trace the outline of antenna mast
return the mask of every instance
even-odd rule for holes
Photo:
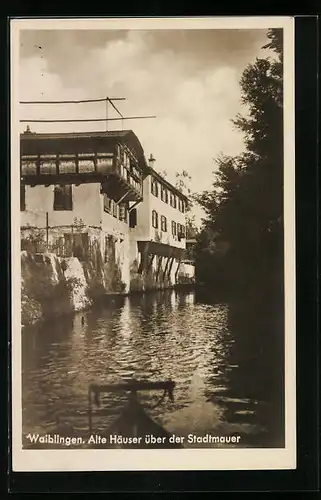
[[[138,119],[145,119],[156,118],[156,116],[134,116],[124,117],[114,103],[114,101],[126,100],[126,97],[104,97],[106,98],[94,99],[75,100],[37,101],[20,101],[20,104],[28,105],[33,104],[39,105],[40,104],[46,105],[67,104],[79,104],[97,102],[105,102],[106,106],[105,111],[105,119],[96,118],[86,119],[21,119],[20,122],[27,123],[61,123],[84,122],[106,122],[106,131],[108,131],[108,122],[122,120],[122,130],[123,128],[123,120]],[[113,107],[119,116],[120,117],[114,118],[109,118],[109,104]]]

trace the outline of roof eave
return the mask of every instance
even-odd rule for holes
[[[176,193],[176,194],[182,198],[188,203],[190,202],[189,198],[185,195],[178,189],[174,186],[151,167],[149,165],[147,168],[147,175],[152,175],[159,179],[162,182],[170,189]]]

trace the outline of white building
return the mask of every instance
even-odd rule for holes
[[[102,275],[107,290],[114,291],[118,281],[123,286],[122,291],[174,285],[179,275],[180,262],[185,245],[185,211],[187,198],[158,174],[146,161],[141,144],[132,131],[122,131],[87,133],[37,134],[28,131],[21,135],[21,228],[22,248],[35,252],[51,251],[62,257],[74,256],[83,262],[91,262]]]
[[[153,168],[154,160],[151,156],[143,183],[143,200],[136,207],[137,219],[137,226],[131,230],[130,238],[131,244],[131,259],[135,259],[135,253],[138,249],[140,257],[139,273],[150,273],[156,282],[170,285],[176,283],[179,276],[180,265],[185,245],[185,213],[188,200],[185,196],[165,179]]]

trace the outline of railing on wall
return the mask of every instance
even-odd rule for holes
[[[89,237],[88,230],[81,222],[75,219],[75,223],[71,225],[59,225],[49,226],[48,221],[48,215],[46,212],[46,223],[45,227],[33,227],[28,225],[21,227],[21,251],[26,251],[32,253],[54,253],[60,257],[76,257],[80,260],[86,261],[90,258],[92,251],[92,244]]]

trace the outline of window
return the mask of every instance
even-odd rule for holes
[[[25,175],[36,175],[37,173],[37,155],[24,155],[23,157],[22,155],[21,166],[22,174]]]
[[[185,226],[181,225],[182,224],[177,223],[177,233],[179,241],[183,238],[185,237]]]
[[[78,163],[78,169],[79,173],[88,173],[93,172],[95,171],[95,167],[94,160],[89,158],[85,159],[83,159],[79,158]],[[99,166],[99,171],[101,171],[102,170],[100,162],[103,161],[99,159],[98,161],[97,159],[97,171]]]
[[[130,228],[134,228],[137,224],[137,212],[136,208],[131,210],[130,209],[129,216],[129,224]]]
[[[161,218],[161,231],[166,232],[167,232],[167,221],[166,217],[162,215]]]
[[[26,185],[22,184],[20,186],[20,211],[25,211],[26,207],[25,198],[25,192],[26,194],[25,186]]]
[[[54,188],[54,210],[72,210],[72,185],[56,185]]]
[[[74,154],[60,154],[59,157],[59,174],[77,173],[76,172],[76,159]]]
[[[138,165],[136,160],[132,159],[130,161],[130,168],[131,172],[136,178],[136,179],[140,181],[141,179],[141,174],[139,168],[138,170]]]
[[[110,171],[113,165],[113,157],[108,153],[99,153],[99,157],[97,157],[96,166],[97,164],[97,171],[102,173],[106,173]],[[92,160],[91,162],[87,160],[88,166],[88,171],[93,171],[95,170],[94,165],[94,161]],[[79,172],[80,170],[80,164],[79,166]]]
[[[57,172],[56,159],[56,155],[41,155],[40,158],[40,174],[44,174],[44,175],[48,174],[55,175]]]
[[[175,221],[172,221],[172,235],[175,236],[176,236],[177,232],[177,228],[176,223]]]
[[[161,200],[166,203],[168,203],[168,190],[163,186],[161,186]]]
[[[158,227],[158,214],[154,209],[152,212],[152,226],[157,229]]]
[[[183,213],[185,212],[185,202],[181,199],[179,197],[179,202],[178,206],[179,210]]]
[[[112,201],[104,192],[104,211],[108,213],[111,213],[112,211]]]
[[[175,194],[171,192],[170,195],[170,205],[174,208],[178,207],[177,206],[177,201],[176,196]]]
[[[158,197],[158,182],[154,179],[152,177],[151,186],[151,191],[154,196]]]

